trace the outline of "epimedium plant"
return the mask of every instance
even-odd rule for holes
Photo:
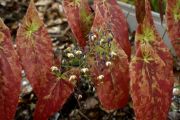
[[[18,102],[18,98],[20,91],[21,72],[22,68],[26,73],[26,77],[30,82],[38,99],[34,114],[34,120],[46,120],[62,107],[68,98],[73,92],[77,82],[83,78],[87,80],[91,80],[94,84],[99,99],[105,111],[111,111],[124,107],[128,103],[129,97],[129,90],[132,99],[136,117],[137,120],[160,120],[166,120],[168,110],[170,105],[171,93],[173,84],[172,59],[170,54],[162,39],[155,28],[152,17],[149,0],[135,1],[140,5],[137,11],[144,9],[143,13],[137,14],[137,19],[139,24],[136,31],[135,40],[135,44],[136,52],[135,56],[131,58],[131,46],[128,37],[128,25],[124,15],[116,1],[117,0],[94,0],[94,8],[89,5],[88,0],[64,0],[63,4],[65,13],[69,24],[78,44],[67,48],[63,54],[61,60],[57,59],[54,55],[52,49],[52,43],[43,22],[39,17],[33,0],[31,0],[26,14],[18,30],[16,38],[17,53],[11,42],[10,31],[0,19],[0,23],[0,96],[0,102],[4,104],[0,106],[0,120],[12,120],[14,116]],[[173,41],[178,38],[178,29],[173,23],[180,19],[173,11],[179,11],[179,7],[175,7],[171,10],[179,1],[173,0],[172,3],[168,1],[167,14],[167,21],[169,29],[169,33]],[[172,30],[173,28],[177,31]]]

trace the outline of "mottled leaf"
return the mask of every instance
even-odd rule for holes
[[[75,37],[77,41],[81,47],[85,47],[87,39],[88,39],[87,37],[90,30],[93,22],[93,18],[94,16],[92,12],[88,3],[88,0],[64,0],[64,5],[63,3],[65,14],[68,20],[68,22]]]
[[[136,31],[135,44],[137,50],[142,44],[149,44],[154,47],[153,48],[155,51],[156,49],[157,55],[158,53],[161,58],[161,59],[165,61],[165,62],[169,67],[169,69],[172,69],[172,58],[170,53],[167,47],[163,41],[163,40],[160,35],[157,31],[154,24],[153,19],[151,12],[150,4],[149,4],[148,0],[146,0],[145,11],[146,9],[146,15],[144,19],[143,23],[139,24]]]
[[[71,70],[67,72],[67,76],[60,77],[56,76],[53,76],[49,77],[50,80],[48,84],[45,85],[47,85],[44,90],[46,92],[42,92],[41,95],[43,97],[39,97],[37,103],[36,102],[36,107],[34,115],[34,120],[47,120],[56,112],[61,109],[71,94],[73,93],[74,89],[76,83],[79,78],[79,71],[74,69],[71,69]],[[78,77],[75,79],[70,81],[71,75],[75,75]]]
[[[19,61],[18,56],[13,46],[11,39],[10,31],[9,30],[2,21],[0,18],[0,104],[1,102],[0,109],[0,120],[10,120],[14,119],[15,114],[19,96],[20,92],[21,78],[21,67]]]
[[[39,19],[38,13],[35,7],[33,0],[31,0],[29,7],[23,21],[21,26],[20,27],[17,34],[17,47],[20,58],[22,62],[23,69],[25,70],[26,74],[26,75],[32,86],[38,98],[34,115],[34,120],[48,120],[50,116],[51,116],[57,111],[62,108],[63,105],[66,101],[73,91],[74,86],[68,78],[73,72],[69,73],[66,79],[61,79],[63,78],[56,76],[51,70],[52,65],[60,62],[54,59],[52,48],[52,43],[44,24],[40,18]]]
[[[62,108],[64,104],[72,93],[73,93],[74,89],[76,83],[79,78],[80,73],[78,69],[72,68],[70,70],[65,72],[63,77],[61,74],[61,76],[54,74],[49,77],[50,80],[45,89],[45,92],[42,92],[41,95],[43,97],[39,97],[37,102],[35,111],[34,116],[34,120],[47,120],[56,112]],[[71,79],[72,75],[76,75],[77,78],[73,79]]]
[[[42,20],[39,17],[33,1],[31,1],[29,7],[21,25],[20,26],[17,33],[17,37],[16,39],[17,43],[17,47],[18,53],[19,53],[23,68],[25,70],[27,77],[31,84],[34,90],[38,97],[42,95],[39,94],[43,91],[47,91],[44,88],[49,80],[48,77],[50,74],[50,69],[53,64],[53,60],[52,43],[47,31]]]
[[[137,120],[166,120],[171,101],[173,82],[173,69],[172,64],[173,66],[172,58],[167,47],[164,44],[162,39],[155,28],[152,17],[151,12],[150,4],[149,4],[148,0],[145,0],[145,8],[146,14],[144,18],[143,23],[140,23],[136,31],[135,42],[136,40],[136,54],[134,58],[132,60],[130,66],[130,79],[131,77],[130,86],[130,91],[133,102],[134,109],[136,117]]]
[[[173,76],[172,69],[169,69],[166,64],[156,52],[151,45],[145,45],[143,46],[142,46],[137,50],[136,55],[132,60],[130,66],[130,76],[131,80],[130,85],[130,91],[133,102],[133,106],[137,120],[167,120],[167,117],[169,109],[171,102],[172,91],[173,83]]]
[[[67,100],[74,90],[74,86],[68,81],[62,79],[54,78],[52,78],[56,80],[57,81],[52,81],[48,84],[51,85],[50,89],[46,91],[46,93],[43,98],[38,99],[36,106],[35,112],[34,115],[34,120],[47,120],[56,112],[62,108],[64,104]]]
[[[167,0],[166,16],[166,20],[168,32],[169,37],[174,48],[177,56],[180,57],[180,1],[178,0]]]
[[[131,50],[131,48],[128,36],[128,25],[125,17],[122,11],[116,1],[117,0],[105,0],[107,1],[100,0],[96,0],[94,1],[95,11],[95,19],[93,25],[94,26],[100,26],[105,23],[106,24],[108,24],[110,32],[111,30],[112,32],[114,37],[117,42],[123,50],[124,50],[130,60]]]
[[[95,34],[92,36],[96,36],[94,39],[95,41],[92,40],[92,44],[96,46],[90,46],[91,49],[93,49],[93,54],[89,57],[89,61],[92,78],[96,88],[98,97],[103,107],[107,110],[114,110],[122,107],[127,104],[129,96],[129,72],[128,70],[129,66],[128,57],[130,57],[130,45],[128,39],[128,30],[126,20],[116,1],[112,0],[100,1],[95,0],[94,2],[95,6],[95,17],[93,25],[91,30],[91,34]]]
[[[93,27],[92,32],[96,34],[98,36],[94,42],[93,40],[93,44],[97,44],[95,46],[91,46],[91,53],[88,59],[88,63],[91,67],[90,68],[92,79],[94,83],[97,93],[99,99],[102,105],[105,110],[114,110],[122,107],[127,104],[129,96],[129,65],[128,58],[126,54],[122,48],[117,43],[117,42],[113,37],[113,41],[110,42],[112,43],[102,43],[102,45],[101,46],[101,42],[109,41],[109,38],[104,38],[105,34],[109,34],[106,33],[106,29],[109,32],[107,28],[103,25],[102,26],[101,31],[97,31],[98,27],[94,26]],[[106,44],[110,44],[111,47],[107,47],[109,46]],[[100,46],[99,44],[100,41]]]
[[[93,80],[95,85],[98,97],[103,107],[107,110],[115,110],[123,107],[127,104],[129,96],[129,78],[128,65],[128,61],[127,57],[125,53],[122,49],[120,49],[117,57],[113,60],[111,61],[112,63],[111,67],[105,67],[103,71],[101,71],[101,70],[95,61],[91,63],[93,66],[91,69],[92,75],[94,80]],[[103,79],[101,80],[97,79],[102,75],[103,75]]]

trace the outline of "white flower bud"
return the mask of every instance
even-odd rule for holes
[[[69,79],[69,81],[73,81],[77,78],[76,75],[71,75]]]
[[[13,46],[16,50],[17,46],[15,43]]]
[[[81,72],[85,73],[89,71],[89,69],[87,68],[83,68],[82,67]]]
[[[70,53],[67,53],[67,57],[72,58],[74,57],[74,54]]]
[[[100,45],[106,40],[102,39],[100,41]]]
[[[111,66],[113,64],[109,61],[107,61],[106,64],[107,67]]]
[[[68,47],[64,50],[67,51],[71,51],[71,47]]]
[[[91,36],[91,40],[94,41],[95,40],[97,36],[95,34]]]
[[[56,66],[52,66],[51,69],[52,73],[54,71],[58,71],[58,68]]]
[[[176,96],[180,95],[180,89],[176,88],[174,88],[173,91],[173,95],[178,95]]]
[[[110,54],[112,56],[117,56],[117,52],[116,54],[113,50]]]
[[[96,78],[99,80],[102,80],[104,77],[104,75],[100,75]]]
[[[82,53],[83,52],[79,50],[74,53],[77,55],[81,55]]]

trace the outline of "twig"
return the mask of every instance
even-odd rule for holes
[[[79,110],[78,109],[78,113],[87,120],[90,120],[86,115]]]
[[[70,26],[66,27],[66,28],[61,35],[62,36],[63,36],[70,30]]]

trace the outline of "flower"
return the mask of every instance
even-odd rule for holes
[[[75,54],[77,55],[81,55],[82,53],[82,51],[78,50],[74,52],[76,53]]]
[[[100,75],[96,78],[99,80],[102,80],[104,77],[104,75]]]
[[[76,75],[71,75],[69,79],[69,81],[73,81],[77,78]]]
[[[93,36],[92,34],[90,38],[93,42],[95,40],[97,36],[94,34]]]
[[[72,48],[71,47],[67,47],[65,50],[65,52],[70,52]]]
[[[117,56],[117,52],[116,54],[113,50],[110,54],[112,57],[115,56]]]
[[[106,64],[107,67],[111,66],[113,64],[109,61],[107,61]]]
[[[16,50],[17,46],[15,43],[13,46]]]
[[[72,58],[74,57],[74,54],[72,53],[67,53],[67,57]]]
[[[51,69],[52,73],[54,71],[58,71],[58,68],[56,66],[52,66]]]
[[[82,67],[81,72],[85,73],[89,71],[89,69],[87,68],[83,68]]]
[[[100,45],[106,40],[102,39],[100,41]]]
[[[173,95],[178,95],[176,96],[180,95],[180,89],[176,88],[174,88],[173,91]]]

